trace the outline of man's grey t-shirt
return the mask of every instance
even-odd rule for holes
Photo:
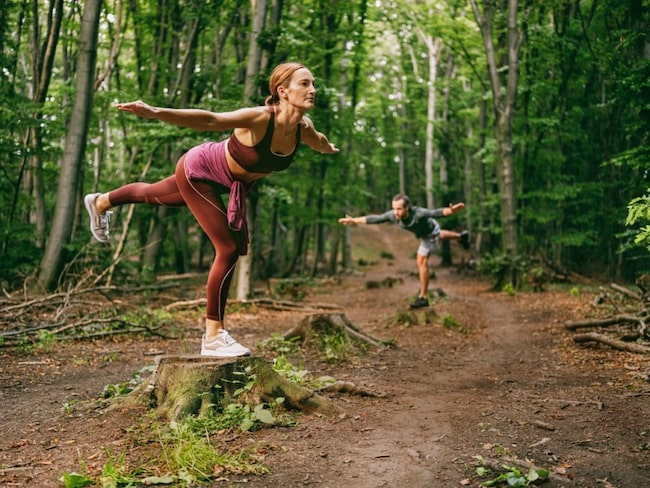
[[[395,223],[402,228],[415,234],[417,238],[424,239],[422,238],[437,237],[440,233],[440,227],[435,218],[444,216],[444,208],[430,209],[416,206],[412,206],[409,211],[409,215],[405,219],[397,220],[394,211],[390,210],[382,214],[366,215],[366,224],[377,224],[387,222]]]

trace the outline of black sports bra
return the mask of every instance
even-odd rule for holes
[[[274,153],[271,149],[271,143],[274,131],[274,111],[272,106],[269,106],[270,119],[264,136],[260,142],[254,146],[247,146],[241,143],[236,137],[233,132],[228,143],[228,149],[230,154],[237,163],[246,170],[250,172],[255,172],[266,173],[285,170],[292,163],[300,143],[300,124],[298,125],[296,133],[296,143],[293,151],[287,155],[279,155]]]

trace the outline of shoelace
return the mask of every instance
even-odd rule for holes
[[[231,345],[236,342],[229,334],[227,331],[223,330],[222,334],[221,332],[221,337],[227,346]]]

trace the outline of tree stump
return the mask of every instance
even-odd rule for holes
[[[295,338],[301,339],[303,344],[309,343],[315,334],[338,332],[347,335],[352,339],[364,344],[368,344],[375,347],[385,347],[389,345],[387,341],[383,341],[372,337],[361,330],[349,321],[349,320],[344,314],[338,313],[327,314],[321,313],[315,313],[307,316],[293,328],[286,332],[283,337],[286,341]]]
[[[340,412],[333,403],[310,390],[291,383],[275,372],[270,364],[262,358],[256,357],[225,359],[211,358],[200,356],[161,356],[152,375],[142,384],[127,396],[126,403],[140,403],[154,409],[157,414],[170,420],[177,420],[190,415],[200,416],[212,409],[220,409],[235,401],[244,401],[249,404],[274,403],[277,398],[284,398],[283,405],[290,410],[297,410],[310,413],[315,412],[330,416]]]

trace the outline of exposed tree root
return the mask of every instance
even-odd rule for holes
[[[319,392],[336,393],[341,393],[352,394],[361,396],[366,397],[383,397],[384,395],[364,389],[359,387],[355,384],[351,382],[341,381],[339,380],[332,384],[323,387],[315,390]]]

